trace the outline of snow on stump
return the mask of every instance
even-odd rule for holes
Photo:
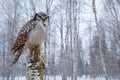
[[[45,67],[45,58],[42,52],[42,48],[38,47],[40,46],[34,46],[36,47],[31,47],[30,51],[31,49],[30,54],[30,61],[27,65],[26,78],[26,80],[43,80],[43,78]]]

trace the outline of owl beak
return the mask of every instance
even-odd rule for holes
[[[48,23],[49,21],[49,16],[47,16],[46,19],[48,19]]]
[[[49,16],[45,17],[49,19]]]

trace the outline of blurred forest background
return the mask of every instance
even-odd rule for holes
[[[47,27],[47,35],[46,40],[44,44],[43,51],[46,56],[46,68],[45,75],[50,75],[54,76],[56,75],[60,75],[62,76],[62,80],[66,80],[67,77],[71,77],[71,80],[76,80],[77,76],[81,77],[81,76],[85,75],[87,77],[92,77],[93,79],[96,77],[101,76],[105,78],[105,80],[109,80],[120,79],[120,0],[0,0],[0,77],[4,80],[5,76],[9,80],[9,77],[13,77],[10,79],[13,80],[15,76],[25,76],[26,72],[26,66],[28,59],[29,53],[28,51],[24,52],[19,61],[15,66],[14,68],[10,69],[8,67],[13,59],[13,57],[10,53],[10,47],[12,46],[13,42],[16,37],[18,32],[25,22],[26,22],[33,17],[33,15],[37,12],[43,11],[48,13],[50,17],[50,19],[49,23]]]

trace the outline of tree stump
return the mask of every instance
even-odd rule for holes
[[[27,65],[26,78],[28,80],[43,80],[43,76],[45,68],[45,57],[42,52],[42,48],[37,45],[38,46],[34,45],[36,46],[31,45],[33,46],[29,48],[30,50],[30,63],[29,61]]]

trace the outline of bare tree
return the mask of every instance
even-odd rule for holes
[[[108,80],[108,76],[106,68],[106,65],[104,59],[104,54],[103,53],[101,43],[102,45],[101,40],[101,30],[99,29],[101,29],[99,25],[97,16],[96,7],[95,0],[92,0],[92,6],[95,20],[97,30],[98,34],[97,32],[99,40],[99,50],[102,62],[104,72],[106,80]]]

